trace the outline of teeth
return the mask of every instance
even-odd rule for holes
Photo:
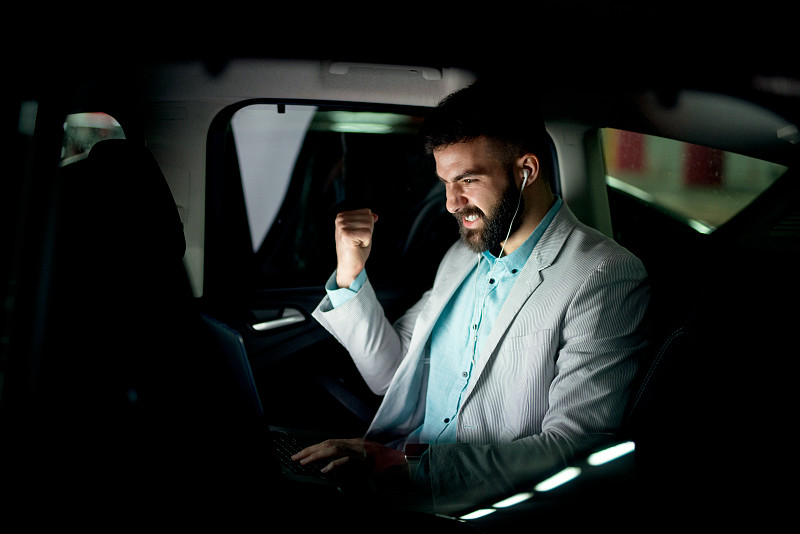
[[[472,222],[478,219],[477,215],[472,214],[474,215],[469,215],[465,217],[465,220],[469,222]]]

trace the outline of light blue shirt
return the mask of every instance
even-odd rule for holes
[[[556,196],[556,201],[544,218],[523,244],[507,256],[497,258],[487,251],[479,255],[474,269],[467,276],[443,310],[433,329],[429,342],[430,365],[424,424],[412,433],[408,442],[433,443],[456,443],[458,419],[463,394],[471,380],[475,363],[481,356],[481,344],[490,333],[492,326],[516,279],[542,235],[562,205],[562,199]],[[350,287],[338,289],[335,282],[335,273],[325,285],[333,307],[340,306],[352,298],[364,284],[367,275],[363,270]]]

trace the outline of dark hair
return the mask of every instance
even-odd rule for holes
[[[533,95],[516,90],[513,85],[496,82],[478,81],[468,87],[455,92],[443,99],[426,120],[422,132],[426,152],[431,155],[438,149],[484,136],[493,141],[506,161],[529,152],[536,154],[543,161],[549,160],[549,147],[547,135],[537,99]]]

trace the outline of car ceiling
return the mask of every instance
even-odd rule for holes
[[[25,53],[9,59],[9,69],[16,69],[20,99],[47,97],[43,92],[114,70],[123,74],[150,62],[193,59],[203,61],[210,73],[222,70],[231,58],[297,58],[463,68],[482,76],[502,76],[511,83],[531,84],[543,89],[544,112],[550,120],[567,120],[632,129],[754,153],[788,161],[794,159],[798,140],[795,125],[800,124],[800,68],[786,57],[793,48],[787,11],[731,13],[714,6],[703,8],[672,3],[627,4],[614,2],[588,6],[563,5],[476,13],[427,10],[423,15],[318,13],[313,19],[274,9],[252,12],[231,9],[188,23],[185,16],[141,12],[109,22],[101,13],[82,24],[60,24],[47,34],[66,46],[35,48],[36,41],[18,41]],[[722,94],[730,97],[710,105],[704,94]],[[688,140],[681,132],[691,126],[695,136]]]

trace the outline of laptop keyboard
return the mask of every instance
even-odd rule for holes
[[[292,473],[296,475],[312,476],[325,479],[325,475],[319,471],[323,466],[318,462],[303,465],[298,462],[291,459],[292,455],[311,444],[309,443],[302,443],[293,435],[286,432],[276,431],[270,431],[272,446],[272,451],[277,460],[288,470]]]

